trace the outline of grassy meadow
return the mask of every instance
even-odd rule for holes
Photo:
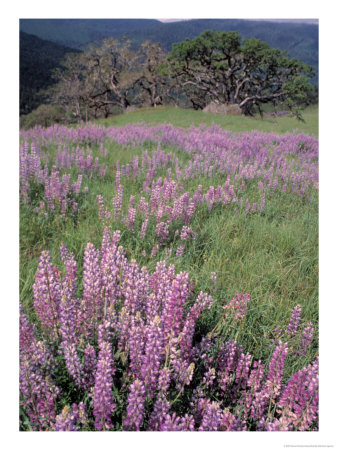
[[[306,145],[297,152],[282,153],[279,159],[272,153],[281,151],[276,137],[266,144],[266,163],[254,165],[255,156],[244,156],[232,173],[216,169],[221,145],[216,142],[213,156],[209,157],[197,134],[183,142],[187,151],[174,142],[184,138],[161,140],[159,152],[157,139],[144,138],[142,145],[121,143],[105,134],[101,141],[87,140],[70,142],[54,139],[32,130],[21,137],[21,141],[37,147],[40,160],[48,167],[49,174],[63,147],[89,149],[92,161],[96,159],[107,168],[99,177],[98,171],[80,170],[75,164],[58,171],[69,174],[72,184],[82,172],[82,187],[76,198],[76,212],[61,214],[57,207],[53,210],[41,206],[41,201],[45,201],[43,182],[29,180],[28,203],[21,195],[20,208],[20,301],[29,320],[35,323],[39,332],[43,333],[38,313],[34,308],[33,286],[41,253],[44,249],[50,252],[51,260],[63,272],[59,246],[64,243],[73,254],[78,268],[77,297],[81,297],[84,288],[82,284],[85,248],[88,242],[100,249],[105,227],[110,227],[111,231],[120,230],[120,242],[128,261],[136,260],[140,267],[146,266],[151,274],[160,260],[175,265],[175,273],[187,272],[194,287],[192,296],[187,301],[187,306],[192,306],[200,290],[207,293],[215,300],[210,309],[204,311],[196,323],[194,338],[196,344],[212,330],[219,328],[224,318],[224,308],[237,293],[251,294],[244,320],[224,328],[223,339],[233,339],[255,360],[260,360],[268,367],[277,341],[288,342],[289,351],[283,374],[283,383],[287,383],[293,374],[309,364],[318,356],[318,189],[310,182],[306,181],[306,193],[301,191],[304,178],[299,175],[298,160],[306,154]],[[282,135],[299,133],[318,138],[318,107],[310,107],[303,112],[304,123],[288,116],[274,118],[269,116],[252,118],[218,115],[183,109],[159,107],[155,109],[144,109],[98,121],[91,125],[106,129],[142,124],[156,128],[160,124],[169,124],[189,130],[197,126],[204,130],[215,127],[217,136],[229,131],[229,138],[236,146],[245,133],[248,138],[238,150],[251,155],[250,132]],[[155,214],[149,216],[149,224],[144,237],[139,236],[144,217],[137,208],[142,197],[150,202],[159,177],[174,181],[178,193],[196,193],[201,185],[203,199],[197,205],[189,222],[184,222],[180,217],[168,223],[168,232],[162,240]],[[234,186],[235,192],[230,201],[209,200],[209,187],[224,186],[229,175],[228,182]],[[117,195],[117,174],[119,166],[124,166],[120,182],[123,187],[122,219],[114,215],[112,198]],[[301,343],[303,330],[311,322],[314,336],[305,355],[299,355],[296,351]],[[293,309],[298,305],[302,308],[298,333],[289,333],[287,329]],[[274,186],[275,176],[280,167],[288,167],[294,160],[295,178],[282,181],[282,174],[278,180],[278,187]],[[156,151],[159,159],[145,190],[148,167],[141,169],[141,161],[155,160]],[[56,409],[58,415],[69,399],[84,400],[79,393],[58,401]],[[193,238],[182,241],[179,236],[183,226],[188,224],[193,233]],[[29,429],[32,420],[26,411],[21,422],[22,429]],[[99,218],[98,195],[102,198],[106,212],[104,217]],[[253,170],[262,170],[261,175],[247,175],[246,166]],[[263,195],[258,181],[264,182],[264,207],[259,207]],[[127,213],[135,207],[136,219],[132,223]],[[214,168],[209,171],[200,169],[206,160]],[[133,177],[133,166],[138,155],[138,173]],[[304,163],[307,168],[316,163],[316,157]],[[193,147],[194,138],[201,149],[199,154]],[[178,197],[172,198],[169,208],[173,208]],[[181,243],[184,247],[182,254],[176,252]],[[267,165],[271,161],[276,161],[271,171]],[[178,413],[183,406],[176,402]],[[212,273],[216,273],[217,281],[212,280]],[[164,160],[169,153],[171,160]]]
[[[252,117],[232,116],[230,115],[226,116],[219,114],[205,113],[200,110],[183,109],[172,107],[165,107],[159,106],[155,108],[145,108],[133,111],[126,114],[111,117],[111,118],[99,120],[96,123],[106,126],[123,126],[128,124],[143,123],[166,123],[181,127],[199,126],[202,125],[210,126],[214,124],[218,125],[225,129],[235,132],[245,132],[255,130],[264,132],[285,133],[296,131],[318,136],[318,106],[313,105],[302,111],[303,122],[297,120],[293,117],[288,115],[279,117],[263,116],[263,120],[259,115]]]

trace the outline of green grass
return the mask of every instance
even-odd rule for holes
[[[267,361],[271,353],[269,345],[277,327],[287,327],[292,309],[299,303],[302,307],[302,326],[311,321],[317,329],[318,317],[318,215],[317,194],[313,193],[312,203],[305,203],[290,193],[267,196],[265,212],[246,216],[242,211],[235,215],[235,205],[213,208],[211,212],[202,205],[195,214],[191,227],[197,234],[197,238],[188,245],[182,258],[169,257],[169,262],[174,263],[177,271],[187,271],[195,284],[195,292],[207,291],[216,299],[215,306],[199,320],[199,332],[203,334],[215,326],[222,312],[222,308],[236,292],[250,293],[251,297],[244,325],[235,336],[239,342],[255,358]],[[20,297],[26,310],[33,314],[31,309],[33,298],[32,287],[40,253],[45,249],[50,250],[53,262],[60,266],[59,247],[63,241],[74,254],[81,269],[84,249],[88,241],[99,247],[102,239],[103,225],[98,219],[96,196],[101,194],[109,208],[114,194],[114,172],[110,168],[105,178],[84,179],[83,184],[89,186],[89,195],[76,221],[69,218],[63,221],[56,217],[53,221],[40,219],[24,206],[20,209]],[[318,135],[318,108],[312,107],[304,112],[305,123],[297,122],[294,118],[284,117],[278,118],[276,122],[270,118],[264,119],[222,116],[187,110],[168,108],[145,109],[98,122],[107,126],[121,126],[131,123],[170,123],[175,126],[206,125],[216,124],[233,131],[243,131],[256,130],[279,133],[290,132],[296,129],[312,134]],[[158,261],[165,257],[165,248],[161,249],[155,258],[149,259],[149,252],[155,242],[153,235],[148,234],[145,241],[141,241],[122,224],[111,221],[112,229],[120,229],[122,233],[121,242],[130,258],[135,257],[142,265],[146,264],[152,271]],[[131,159],[140,150],[126,150],[114,143],[105,142],[110,154],[103,161],[110,167],[117,159],[123,164]],[[313,359],[319,349],[315,342],[305,360],[290,359],[286,368],[287,375],[304,366],[304,362]],[[142,181],[128,183],[123,179],[125,200],[132,194],[136,196],[136,203],[143,194],[141,190]],[[185,184],[185,189],[195,189],[198,184],[203,184],[203,179],[194,179]],[[212,270],[219,276],[217,286],[213,287],[209,277]],[[207,181],[216,186],[220,180],[213,178]],[[98,146],[92,147],[94,157],[99,154]],[[248,196],[256,190],[254,186],[249,188]],[[148,252],[146,258],[141,254],[144,249]],[[291,340],[291,347],[298,343]]]
[[[161,123],[169,123],[175,126],[186,127],[204,125],[211,126],[213,123],[225,129],[235,132],[257,130],[264,132],[283,133],[297,131],[318,136],[318,106],[312,106],[305,109],[302,114],[304,123],[291,116],[283,116],[275,118],[264,116],[263,120],[259,115],[254,117],[230,116],[225,116],[218,114],[206,113],[199,111],[170,107],[144,108],[125,114],[116,116],[106,119],[95,121],[103,126],[121,126],[143,122],[156,124]]]

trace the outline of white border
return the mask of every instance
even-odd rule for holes
[[[60,0],[52,2],[30,0],[22,1],[3,2],[1,8],[2,25],[1,30],[1,73],[2,101],[0,106],[2,130],[6,138],[1,140],[2,161],[1,194],[2,213],[1,228],[2,243],[1,274],[5,287],[2,291],[2,325],[1,329],[2,359],[2,376],[1,416],[2,442],[7,441],[6,448],[18,448],[21,444],[25,449],[54,448],[94,448],[102,444],[112,446],[121,445],[125,448],[133,447],[150,449],[174,445],[178,448],[206,449],[216,445],[218,449],[234,448],[261,449],[279,449],[285,444],[300,445],[328,445],[336,443],[336,374],[333,364],[336,359],[335,338],[337,291],[336,283],[337,275],[337,188],[335,181],[337,174],[336,112],[330,107],[337,102],[335,87],[337,74],[336,51],[336,15],[333,8],[334,2],[297,1],[285,0],[276,4],[270,1],[221,2],[216,0],[201,3],[172,0],[168,3],[128,1],[121,5],[117,2],[97,0],[91,3]],[[19,103],[18,82],[19,18],[109,18],[169,18],[173,17],[192,18],[319,18],[320,40],[320,262],[320,432],[314,433],[127,433],[18,433],[18,367],[17,360],[18,252],[18,107]]]

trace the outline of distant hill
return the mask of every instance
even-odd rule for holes
[[[117,37],[121,37],[126,33],[135,30],[141,30],[151,28],[158,25],[163,25],[158,20],[150,19],[20,19],[20,31],[35,35],[39,37],[59,44],[76,48],[82,48],[87,44],[93,42],[112,36]]]
[[[42,89],[46,89],[54,83],[51,77],[51,71],[60,65],[60,63],[67,53],[72,53],[80,51],[78,50],[63,46],[44,40],[32,35],[20,32],[20,115],[28,113],[34,109],[42,103],[42,99],[38,92]]]

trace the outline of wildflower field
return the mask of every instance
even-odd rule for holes
[[[167,119],[160,123],[141,111],[110,120],[70,127],[55,125],[49,128],[36,128],[20,132],[20,430],[53,431],[122,431],[291,431],[318,430],[318,139],[307,123],[305,131],[293,131],[304,125],[289,116],[250,122],[242,117],[230,118],[234,123],[221,123],[219,116],[197,116],[197,124],[187,112],[178,110],[183,126],[171,119],[176,112],[161,110],[158,114]]]

